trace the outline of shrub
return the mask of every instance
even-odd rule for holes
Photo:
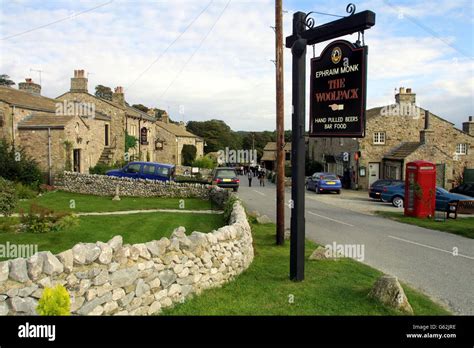
[[[61,218],[55,223],[55,227],[59,230],[69,229],[75,227],[79,225],[79,218],[77,215],[71,214],[72,215],[67,215]]]
[[[238,201],[239,199],[234,195],[230,195],[230,196],[227,200],[224,206],[224,210],[223,214],[224,218],[224,221],[229,222],[230,218],[234,203]]]
[[[39,315],[48,316],[66,316],[70,315],[70,297],[68,292],[64,286],[58,284],[55,288],[46,287],[38,303],[36,310]]]
[[[30,187],[21,183],[17,183],[15,186],[15,188],[17,195],[19,199],[31,199],[36,197],[37,195],[37,191],[34,190]]]
[[[4,218],[0,220],[0,233],[12,233],[17,231],[17,227],[18,225],[15,220],[14,218]]]
[[[18,200],[17,194],[15,190],[14,184],[10,181],[4,179],[4,178],[0,177],[0,213],[6,215],[4,216],[9,216],[14,210],[17,204]]]
[[[96,166],[92,167],[89,168],[89,173],[92,174],[96,174],[105,175],[107,171],[112,169],[112,167],[105,164],[97,164]]]
[[[207,155],[204,156],[199,158],[193,161],[192,166],[195,167],[210,169],[214,169],[217,165],[217,161],[213,158]]]
[[[18,181],[36,188],[42,181],[42,174],[36,161],[27,155],[23,149],[19,147],[15,148],[7,143],[3,138],[0,142],[0,163],[2,164],[0,167],[0,176],[11,181]]]
[[[185,144],[183,146],[181,154],[182,154],[182,164],[186,166],[191,166],[194,161],[196,157],[197,150],[195,146],[193,145]]]
[[[20,210],[20,221],[22,225],[22,232],[39,233],[43,233],[54,232],[66,227],[73,221],[67,220],[64,222],[60,221],[65,218],[71,214],[64,212],[55,212],[47,208],[40,206],[35,203],[30,205],[29,212],[25,214],[23,210]]]
[[[40,192],[48,192],[56,190],[56,187],[52,185],[43,184],[39,186],[39,188]]]

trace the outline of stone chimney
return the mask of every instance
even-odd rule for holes
[[[161,116],[161,121],[165,123],[169,123],[169,116],[165,111]]]
[[[469,116],[468,120],[467,122],[463,122],[462,127],[464,132],[472,136],[474,136],[474,125],[473,116]]]
[[[412,93],[412,89],[410,88],[405,89],[404,87],[400,87],[398,92],[395,96],[395,100],[397,104],[416,104],[416,94]]]
[[[118,86],[114,89],[114,93],[112,95],[112,101],[120,105],[125,106],[125,100],[124,96],[123,87],[119,86]]]
[[[429,143],[434,144],[435,142],[434,136],[434,132],[430,127],[430,112],[427,110],[425,110],[424,121],[424,129],[420,131],[420,142],[423,144],[427,144]]]
[[[155,117],[156,111],[154,108],[150,108],[147,112],[148,115],[154,117]]]
[[[25,82],[21,82],[18,84],[19,90],[21,90],[25,91],[34,95],[41,95],[41,85],[34,83],[31,78],[27,78],[26,77]]]
[[[88,84],[88,80],[85,76],[85,74],[84,70],[74,70],[74,76],[71,80],[71,87],[70,92],[87,93],[88,89],[87,84]]]

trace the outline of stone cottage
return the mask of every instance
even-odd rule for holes
[[[171,122],[167,113],[165,113],[161,116],[161,120],[156,121],[156,162],[173,163],[178,165],[182,165],[182,153],[184,145],[190,145],[196,147],[196,158],[202,157],[204,153],[204,140],[201,138],[187,131],[184,123],[182,122],[176,124]]]
[[[325,170],[343,176],[345,172],[352,173],[352,188],[367,189],[374,181],[384,178],[388,178],[404,180],[405,169],[406,163],[420,159],[430,161],[436,164],[437,170],[437,185],[446,188],[450,188],[457,184],[465,168],[474,168],[474,123],[471,116],[469,120],[463,124],[463,130],[457,129],[454,124],[416,105],[416,95],[410,88],[406,89],[402,87],[395,96],[395,104],[369,109],[366,113],[366,138],[309,138],[307,145],[310,159],[323,163]]]
[[[37,160],[49,182],[58,174],[65,170],[87,173],[91,167],[101,163],[109,165],[130,160],[154,161],[180,165],[183,145],[188,144],[196,147],[197,157],[202,156],[204,143],[202,139],[187,131],[184,124],[174,124],[169,121],[169,117],[165,114],[159,122],[154,114],[149,114],[130,106],[126,101],[122,87],[116,87],[112,95],[112,100],[100,98],[88,92],[88,80],[83,70],[75,70],[71,82],[70,90],[54,99],[41,96],[41,86],[29,79],[19,84],[19,89],[0,86],[0,136],[15,146],[22,146],[30,156]],[[127,133],[138,140],[135,146],[125,153],[125,141]]]

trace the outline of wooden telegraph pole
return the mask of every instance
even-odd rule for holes
[[[283,39],[282,16],[282,0],[275,0],[275,39],[276,61],[276,123],[277,145],[277,160],[276,167],[277,179],[276,202],[277,209],[276,214],[277,218],[276,245],[284,245],[285,215],[285,170],[284,166],[285,156],[284,145],[285,147],[284,130],[284,87],[283,64]]]

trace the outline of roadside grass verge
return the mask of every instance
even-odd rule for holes
[[[112,196],[99,196],[80,194],[61,191],[48,192],[39,197],[20,201],[16,213],[21,207],[24,211],[28,211],[30,205],[33,203],[58,211],[75,212],[104,212],[134,210],[143,209],[173,209],[196,210],[209,210],[214,208],[210,201],[196,198],[186,198],[182,199],[178,198],[146,197],[121,197],[121,201],[112,201]],[[72,199],[75,207],[71,208]],[[181,208],[180,203],[184,203],[184,208]]]
[[[79,217],[80,222],[78,226],[57,232],[41,233],[0,233],[0,244],[6,245],[6,241],[12,244],[31,244],[38,245],[38,251],[49,250],[54,254],[68,249],[80,242],[92,242],[101,241],[106,242],[116,235],[121,235],[125,243],[131,244],[151,241],[170,236],[173,230],[179,226],[184,226],[189,234],[194,231],[209,232],[226,224],[222,214],[179,214],[158,212],[156,213],[142,213],[126,215],[84,216]],[[5,219],[19,219],[17,218],[0,218],[0,222]],[[6,260],[0,256],[0,260]]]
[[[311,241],[306,241],[305,281],[297,283],[288,280],[289,264],[289,241],[282,247],[275,245],[275,224],[259,225],[252,222],[252,227],[255,251],[255,258],[251,266],[234,280],[220,288],[205,290],[202,294],[164,311],[162,315],[402,315],[402,313],[388,308],[367,296],[373,284],[382,273],[370,267],[351,259],[343,259],[336,261],[308,261],[308,257],[317,245]],[[450,313],[424,295],[402,284],[416,315],[446,315]],[[295,303],[290,303],[293,297]]]
[[[376,211],[375,213],[380,216],[386,217],[399,222],[415,225],[421,227],[427,228],[455,234],[463,236],[469,238],[474,238],[474,217],[466,217],[454,219],[446,219],[446,221],[436,221],[432,219],[425,218],[425,219],[410,217],[403,216],[403,212],[396,212]]]

